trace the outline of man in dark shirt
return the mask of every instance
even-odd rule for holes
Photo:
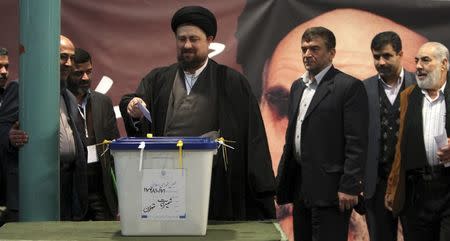
[[[119,133],[111,99],[107,96],[103,94],[91,89],[91,78],[93,70],[93,64],[90,54],[86,51],[76,47],[74,59],[74,70],[69,76],[67,83],[67,88],[77,97],[79,113],[82,120],[86,135],[86,139],[88,160],[87,167],[88,189],[88,210],[83,220],[113,220],[117,214],[117,196],[114,189],[114,185],[112,177],[113,159],[109,152],[104,145],[96,145],[106,140],[112,140],[119,137]]]

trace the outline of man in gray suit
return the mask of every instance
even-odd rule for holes
[[[397,239],[397,231],[398,221],[384,205],[384,196],[386,189],[388,176],[393,162],[399,127],[399,122],[400,92],[410,85],[416,83],[414,74],[406,71],[401,64],[403,54],[401,40],[398,34],[394,32],[388,31],[377,34],[373,39],[371,45],[371,49],[373,56],[374,64],[378,74],[363,81],[367,92],[369,108],[369,135],[368,154],[366,166],[365,183],[364,193],[366,200],[366,219],[369,231],[370,240],[375,241],[393,241]]]

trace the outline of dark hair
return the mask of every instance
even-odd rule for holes
[[[8,54],[8,50],[5,48],[0,48],[0,56],[7,56]]]
[[[332,31],[324,27],[318,26],[320,27],[313,27],[306,29],[302,36],[301,42],[309,42],[313,39],[319,37],[323,39],[328,50],[334,49],[336,46],[336,39]]]
[[[89,53],[85,50],[80,48],[76,48],[75,50],[74,63],[77,64],[89,62],[92,63],[91,57]]]
[[[386,31],[384,32],[378,33],[372,40],[371,45],[371,49],[379,51],[380,50],[387,45],[390,44],[393,48],[396,53],[399,53],[402,49],[402,43],[400,38],[398,34],[392,31]]]

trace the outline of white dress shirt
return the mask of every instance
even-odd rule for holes
[[[403,83],[404,76],[404,72],[403,67],[398,78],[397,82],[392,85],[387,84],[381,77],[382,76],[378,75],[378,79],[381,80],[382,85],[385,92],[391,104],[393,105],[395,101]]]
[[[311,77],[308,72],[302,75],[302,81],[305,83],[306,87],[303,92],[302,97],[300,102],[295,132],[295,155],[299,161],[301,156],[300,154],[301,138],[301,129],[304,118],[309,106],[318,86],[325,75],[331,67],[331,64],[325,68],[315,76]]]
[[[445,102],[444,91],[446,84],[446,83],[440,88],[438,92],[438,96],[433,99],[431,98],[426,90],[422,90],[424,97],[422,109],[423,125],[423,135],[425,147],[426,154],[429,165],[433,166],[439,164],[439,159],[437,153],[438,148],[434,137],[444,134],[446,132],[445,127],[446,106]]]
[[[198,77],[206,67],[208,62],[208,59],[207,59],[204,64],[203,66],[198,69],[192,74],[188,72],[184,71],[185,77],[185,84],[187,92],[187,95],[189,95],[191,90],[193,87],[198,78]]]

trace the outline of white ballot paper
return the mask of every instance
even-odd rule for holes
[[[139,109],[140,109],[143,114],[147,120],[151,123],[152,123],[151,115],[148,109],[139,102],[137,104]]]
[[[447,134],[444,130],[444,133],[440,135],[434,137],[436,143],[438,148],[441,148],[447,145],[448,141],[447,138]],[[450,166],[450,162],[446,163],[443,165],[446,167]]]
[[[93,163],[98,162],[97,152],[96,147],[96,145],[91,145],[87,146],[88,155],[87,156],[87,163]]]
[[[186,220],[186,171],[183,169],[143,169],[143,176],[141,186],[142,200],[141,219],[148,220]]]

